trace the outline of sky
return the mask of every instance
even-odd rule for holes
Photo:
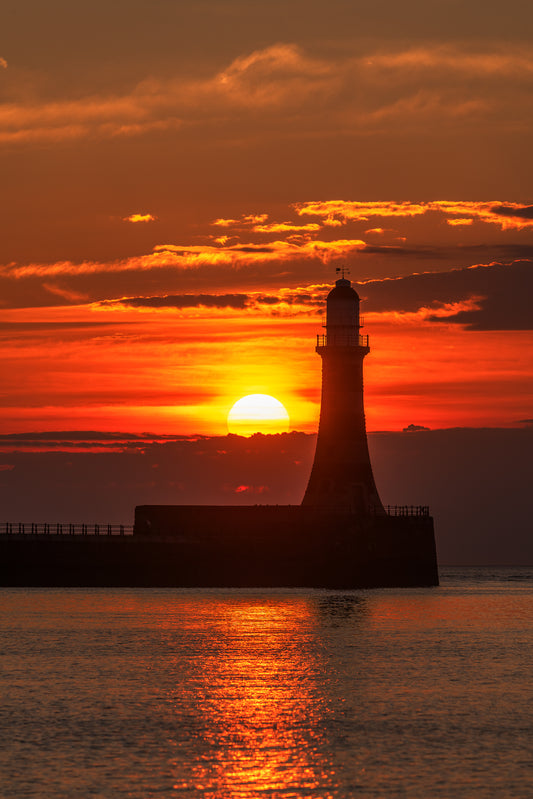
[[[367,360],[367,415],[370,429],[400,429],[410,423],[441,427],[511,425],[531,416],[531,311],[533,216],[530,145],[533,72],[531,3],[441,2],[330,2],[187,2],[41,3],[3,3],[0,22],[4,35],[0,57],[0,129],[2,188],[0,269],[3,360],[7,366],[3,397],[3,432],[67,428],[221,434],[232,402],[249,393],[270,393],[286,404],[294,430],[316,429],[321,369],[312,344],[320,328],[324,297],[339,265],[347,266],[361,296],[373,353]]]
[[[531,149],[533,66],[533,7],[529,0],[404,0],[332,0],[327,4],[305,0],[167,0],[72,3],[65,0],[4,0],[0,12],[0,355],[3,364],[0,433],[6,435],[52,431],[127,431],[132,434],[225,436],[228,410],[243,394],[268,393],[286,405],[293,431],[316,432],[320,394],[320,360],[314,352],[327,294],[340,267],[345,267],[360,296],[371,351],[364,364],[368,430],[399,432],[411,424],[432,429],[528,427],[532,419],[533,183]]]

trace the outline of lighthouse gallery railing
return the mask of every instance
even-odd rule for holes
[[[328,334],[317,334],[317,347],[334,347],[338,346],[343,347],[369,347],[369,336],[347,333],[332,333]]]

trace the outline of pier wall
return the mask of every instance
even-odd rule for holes
[[[7,586],[255,587],[307,587],[344,589],[395,586],[436,585],[438,581],[432,519],[428,516],[379,516],[362,519],[352,514],[329,512],[315,508],[296,506],[140,506],[136,509],[134,535],[109,535],[0,534],[0,585]]]

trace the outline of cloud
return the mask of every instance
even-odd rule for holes
[[[378,201],[368,202],[337,200],[330,200],[326,201],[309,201],[293,204],[296,212],[299,216],[308,215],[323,217],[325,224],[342,224],[348,221],[359,221],[366,222],[372,217],[397,217],[406,218],[425,214],[427,210],[427,204],[423,203]]]
[[[282,233],[284,232],[315,233],[321,230],[322,226],[316,223],[311,223],[300,225],[289,222],[283,222],[281,223],[272,223],[264,225],[254,225],[252,230],[257,233]]]
[[[438,259],[446,257],[447,253],[442,247],[406,247],[395,245],[366,245],[359,251],[363,255],[381,255],[412,258],[431,259]]]
[[[527,94],[533,75],[533,51],[531,47],[515,48],[513,52],[496,49],[480,52],[473,51],[466,46],[412,47],[387,51],[382,49],[357,56],[324,58],[310,55],[294,44],[277,44],[238,58],[216,78],[216,83],[225,93],[226,103],[264,110],[272,109],[318,117],[327,109],[330,114],[326,121],[329,126],[334,118],[343,124],[344,128],[363,126],[375,129],[394,119],[402,119],[407,124],[416,124],[421,117],[429,124],[447,124],[465,116],[481,117],[493,114],[495,102],[506,103],[503,94],[497,99],[497,90],[502,84]],[[486,92],[489,85],[493,90],[488,101]]]
[[[451,226],[468,226],[472,225],[474,220],[471,218],[458,218],[454,219],[446,219],[446,223]]]
[[[64,299],[69,303],[77,304],[85,302],[89,300],[89,296],[87,294],[79,292],[67,287],[47,282],[43,282],[43,288],[52,294],[60,297]]]
[[[183,309],[199,307],[220,308],[232,308],[238,310],[259,310],[263,315],[265,311],[264,306],[275,309],[278,314],[281,308],[288,314],[293,313],[298,314],[301,310],[290,311],[290,307],[301,306],[306,313],[313,313],[322,307],[327,292],[331,286],[320,287],[310,286],[304,289],[280,289],[276,295],[270,295],[259,292],[253,292],[233,294],[186,294],[140,297],[124,297],[112,300],[104,300],[97,304],[103,307],[119,306],[141,308],[168,308]]]
[[[54,321],[50,322],[44,321],[2,321],[0,324],[0,331],[5,331],[9,332],[11,338],[27,331],[40,331],[43,333],[53,333],[55,337],[58,332],[71,330],[75,332],[86,329],[114,328],[118,325],[130,325],[129,321]]]
[[[4,68],[5,70],[8,66],[8,63],[6,59],[2,57],[0,57],[0,67]]]
[[[216,226],[225,227],[229,227],[233,226],[240,225],[239,220],[222,218],[218,218],[213,220],[212,224]]]
[[[465,325],[468,330],[533,330],[533,318],[530,299],[533,293],[533,260],[519,260],[508,264],[494,263],[443,272],[415,274],[405,277],[367,282],[356,285],[358,291],[365,300],[365,312],[414,312],[422,308],[430,309],[425,317],[430,321]],[[457,309],[452,306],[457,303],[465,303]]]
[[[424,426],[412,424],[409,424],[407,427],[403,428],[403,432],[416,432],[427,431],[431,429],[429,428]]]
[[[382,52],[372,57],[370,66],[383,69],[384,71],[411,70],[421,71],[430,69],[457,73],[461,76],[470,76],[503,75],[521,77],[533,74],[533,62],[530,48],[516,48],[513,52],[496,50],[484,52],[469,51],[457,45],[446,44],[430,48],[422,46],[389,53]]]
[[[529,274],[516,275],[510,280],[493,279],[489,288],[489,293],[481,297],[478,301],[478,307],[474,309],[462,309],[446,317],[446,322],[464,325],[470,330],[533,330],[533,317],[530,300],[533,285],[532,264],[529,263]],[[430,316],[429,321],[443,321],[434,316]],[[528,290],[529,294],[528,298],[519,292]]]
[[[349,221],[367,222],[371,218],[411,218],[433,212],[460,217],[445,220],[451,225],[468,225],[475,221],[497,225],[503,230],[533,227],[533,206],[527,206],[517,203],[455,201],[403,202],[384,201],[368,202],[336,200],[295,203],[293,206],[299,216],[309,215],[321,217],[326,225],[345,223]]]
[[[509,204],[505,205],[497,206],[491,210],[497,215],[519,219],[533,220],[533,205],[526,206],[522,206],[515,204]]]
[[[149,433],[138,434],[127,432],[108,432],[89,430],[62,430],[58,431],[35,431],[22,433],[0,434],[0,452],[48,452],[60,450],[96,451],[103,450],[122,451],[130,449],[136,449],[143,452],[146,445],[154,443],[162,443],[196,442],[206,437],[198,436],[178,436]]]
[[[125,96],[88,97],[77,100],[58,100],[40,103],[36,101],[30,104],[5,103],[0,110],[0,143],[21,144],[39,142],[61,143],[70,140],[91,137],[109,138],[136,135],[179,127],[182,123],[175,115],[168,112],[159,119],[154,106],[158,104],[150,94],[144,94],[141,88],[136,92]]]
[[[326,263],[332,260],[343,257],[365,248],[365,242],[358,239],[341,239],[326,241],[313,239],[302,241],[276,240],[264,245],[254,243],[238,244],[221,247],[204,246],[200,245],[184,248],[177,245],[158,245],[154,250],[160,255],[168,254],[176,259],[176,265],[180,265],[184,268],[198,266],[202,264],[242,266],[256,262],[265,263],[270,261],[281,262],[289,262],[301,259],[316,259]]]
[[[255,485],[244,485],[240,484],[234,488],[228,487],[228,490],[232,491],[238,494],[242,493],[255,495],[268,494],[270,490],[269,486],[265,485],[253,486]]]
[[[257,214],[243,215],[239,219],[223,218],[215,219],[212,223],[213,225],[227,228],[231,227],[237,230],[248,229],[256,233],[291,233],[296,232],[315,233],[321,231],[322,225],[315,223],[300,224],[292,222],[277,222],[267,223],[269,216],[268,214]]]
[[[244,214],[238,219],[232,219],[220,218],[213,220],[212,224],[216,226],[227,227],[247,228],[266,223],[270,215],[266,214]]]
[[[132,223],[144,223],[154,221],[158,218],[150,213],[135,213],[123,218],[123,220]]]
[[[156,245],[153,253],[110,262],[86,261],[78,263],[63,261],[50,264],[6,264],[0,266],[0,277],[19,279],[32,277],[71,276],[102,273],[134,271],[147,271],[157,269],[196,269],[203,266],[223,267],[228,266],[238,268],[248,266],[255,263],[260,264],[271,262],[291,262],[301,260],[317,260],[324,263],[347,256],[365,248],[365,242],[357,239],[341,239],[332,241],[308,240],[302,242],[277,240],[264,245],[250,243],[227,246],[199,245],[184,246],[171,244]]]
[[[244,294],[207,295],[203,294],[193,295],[185,295],[174,295],[143,297],[127,297],[111,301],[104,301],[100,304],[104,306],[113,305],[120,305],[139,308],[174,308],[178,309],[196,307],[205,307],[232,308],[241,309],[245,307],[248,300],[248,296]]]
[[[530,122],[529,99],[533,77],[533,48],[515,46],[512,51],[496,49],[477,53],[466,46],[418,47],[370,50],[355,56],[316,56],[291,43],[278,43],[237,57],[227,67],[207,77],[176,76],[171,78],[150,77],[139,82],[130,92],[121,94],[90,95],[76,99],[41,99],[24,94],[19,101],[5,104],[0,111],[0,141],[13,143],[56,142],[89,137],[107,138],[135,136],[164,131],[194,131],[215,121],[222,140],[226,125],[232,139],[238,121],[241,137],[247,133],[246,126],[264,132],[264,118],[274,119],[283,131],[293,128],[308,135],[318,132],[328,135],[333,128],[358,134],[387,130],[394,122],[397,131],[418,128],[461,126],[466,118],[490,124],[492,128]],[[269,127],[268,135],[271,139],[275,132]]]

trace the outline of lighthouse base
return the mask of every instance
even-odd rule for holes
[[[432,517],[398,516],[394,517],[385,515],[360,517],[354,514],[325,511],[315,507],[291,506],[141,506],[136,508],[134,536],[172,548],[172,561],[164,578],[173,585],[207,587],[308,587],[341,589],[438,585],[438,574]]]

